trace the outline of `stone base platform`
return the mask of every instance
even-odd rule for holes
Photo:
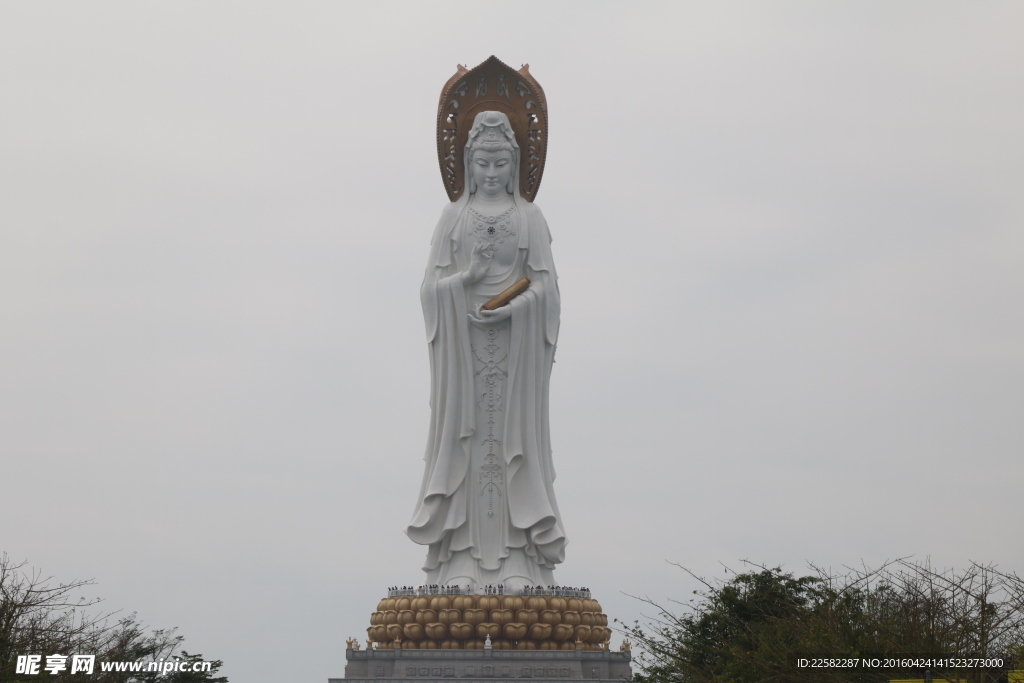
[[[414,649],[364,650],[346,649],[345,678],[330,678],[327,683],[386,683],[391,681],[441,683],[447,679],[459,679],[459,683],[494,683],[494,679],[530,679],[538,683],[551,683],[586,680],[598,683],[618,683],[631,680],[631,651],[543,650],[436,650]]]

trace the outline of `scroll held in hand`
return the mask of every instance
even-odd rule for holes
[[[516,296],[525,291],[529,287],[530,281],[528,278],[522,278],[511,286],[481,306],[481,310],[494,310],[510,302]]]

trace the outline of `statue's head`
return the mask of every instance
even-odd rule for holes
[[[519,148],[516,142],[514,132],[506,115],[496,111],[485,111],[478,114],[469,133],[465,149],[466,173],[470,195],[478,191],[488,195],[495,195],[504,192],[514,195],[517,181],[519,162]]]

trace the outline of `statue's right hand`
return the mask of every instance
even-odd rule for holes
[[[464,284],[472,284],[481,280],[486,274],[489,268],[493,252],[488,244],[479,241],[473,248],[469,267],[463,274],[463,280]]]

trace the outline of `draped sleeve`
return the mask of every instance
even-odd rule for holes
[[[560,296],[557,284],[557,277],[551,249],[552,240],[549,228],[539,207],[531,203],[523,202],[529,222],[530,241],[527,258],[527,277],[531,278],[531,288],[543,290],[541,298],[544,306],[543,317],[546,342],[554,346],[557,342],[560,320]]]
[[[455,244],[453,240],[454,229],[459,217],[467,202],[461,200],[445,206],[432,236],[430,250],[424,278],[421,288],[421,298],[427,342],[432,342],[437,334],[439,307],[440,303],[437,294],[437,285],[440,278],[452,274],[456,269],[454,261]]]

